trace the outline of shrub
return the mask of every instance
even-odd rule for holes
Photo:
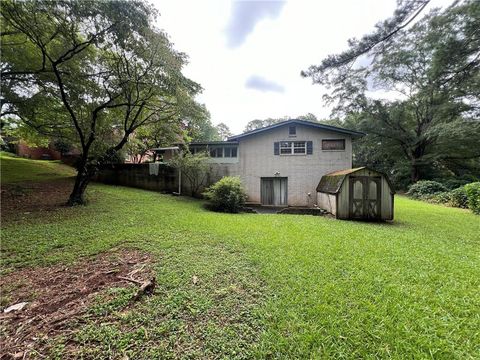
[[[218,182],[211,186],[204,192],[204,196],[209,199],[213,210],[232,213],[236,213],[240,211],[244,204],[247,197],[243,188],[239,177],[224,177],[218,181]]]
[[[461,187],[448,192],[439,192],[434,194],[421,196],[419,199],[432,203],[437,204],[442,204],[453,207],[466,208],[468,207],[467,202],[467,197],[465,189]]]
[[[466,190],[464,186],[451,190],[448,194],[449,194],[448,205],[450,206],[462,208],[468,208],[468,199]]]
[[[424,195],[416,198],[432,203],[437,204],[448,204],[450,200],[450,193],[448,192],[439,192],[434,194]]]
[[[457,179],[449,179],[442,181],[443,185],[448,189],[451,190],[459,188],[463,188],[463,186],[471,182],[471,181],[463,179],[459,179],[455,178]]]
[[[473,182],[475,183],[471,183],[464,186],[466,193],[468,201],[468,206],[472,211],[472,212],[476,214],[480,214],[480,182]]]
[[[441,192],[445,192],[448,190],[445,186],[438,182],[427,180],[425,181],[419,181],[412,185],[410,187],[407,193],[410,196],[417,199],[427,197]]]

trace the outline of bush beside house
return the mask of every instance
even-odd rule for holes
[[[241,181],[239,177],[228,177],[228,176],[221,179],[213,185],[208,188],[204,193],[204,195],[210,202],[210,207],[216,211],[232,213],[237,213],[241,211],[245,203],[247,196],[243,188]]]

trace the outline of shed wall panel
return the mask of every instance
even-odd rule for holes
[[[392,199],[393,195],[392,194],[392,190],[389,185],[385,177],[382,177],[381,188],[382,193],[381,204],[381,218],[384,220],[389,220],[393,219],[393,208]]]
[[[334,215],[336,215],[336,196],[331,194],[323,193],[318,192],[320,193],[317,193],[317,205],[321,208],[326,210],[330,213]]]
[[[336,217],[341,219],[345,219],[349,218],[349,185],[348,187],[349,181],[349,176],[346,176],[346,177],[337,195],[337,212]]]

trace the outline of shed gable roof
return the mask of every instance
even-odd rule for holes
[[[391,194],[395,193],[393,186],[388,177],[384,174],[378,171],[365,167],[357,167],[359,168],[346,169],[329,173],[323,176],[317,186],[317,192],[320,192],[332,194],[337,194],[339,191],[345,179],[348,175],[352,174],[364,169],[369,170],[375,172],[384,176],[390,187]]]
[[[291,119],[289,120],[283,121],[272,125],[261,128],[248,131],[238,135],[233,136],[228,138],[229,141],[235,140],[267,131],[280,127],[293,124],[297,124],[306,126],[325,130],[349,135],[353,137],[360,137],[366,134],[359,132],[338,127],[323,124],[310,121],[301,120],[297,119]]]

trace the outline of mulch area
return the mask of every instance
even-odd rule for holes
[[[99,293],[108,288],[117,287],[138,286],[119,277],[124,277],[141,281],[148,279],[152,276],[151,256],[136,250],[125,250],[103,253],[93,257],[86,258],[74,264],[20,269],[0,277],[0,287],[2,298],[8,300],[8,306],[22,302],[29,302],[22,310],[5,313],[3,308],[0,317],[1,328],[0,345],[0,359],[18,359],[29,358],[34,354],[42,356],[42,343],[47,339],[69,331],[68,323],[72,321],[83,322],[88,314],[87,310]]]
[[[22,217],[31,213],[54,211],[65,206],[74,184],[74,178],[61,179],[42,182],[26,182],[7,184],[1,185],[1,212],[2,222],[8,222]]]

